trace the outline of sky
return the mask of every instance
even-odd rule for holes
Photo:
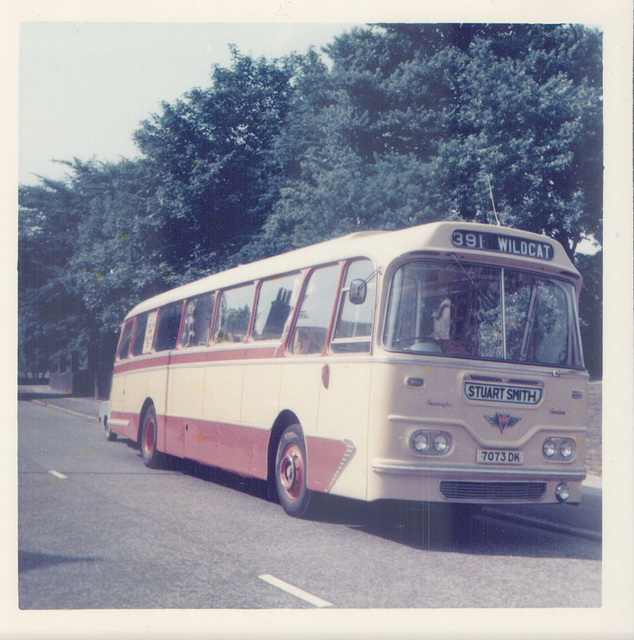
[[[331,24],[200,24],[27,22],[20,26],[19,94],[19,184],[37,184],[39,175],[59,179],[67,168],[54,160],[91,159],[114,161],[139,155],[131,137],[141,121],[158,112],[162,101],[172,102],[193,88],[209,86],[213,64],[228,66],[231,60],[228,44],[235,44],[242,53],[270,58],[280,57],[293,51],[304,52],[312,45],[318,50],[353,25]]]

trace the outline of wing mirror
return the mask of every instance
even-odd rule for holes
[[[349,299],[352,304],[357,305],[363,304],[365,302],[367,294],[367,284],[365,280],[361,279],[356,279],[351,282],[349,292]]]

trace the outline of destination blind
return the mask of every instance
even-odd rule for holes
[[[543,260],[552,260],[554,256],[554,250],[552,244],[503,234],[457,229],[452,232],[451,241],[454,246],[459,248],[498,252],[513,255],[535,258]]]

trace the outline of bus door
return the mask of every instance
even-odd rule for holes
[[[347,267],[339,298],[329,349],[330,355],[321,368],[321,383],[320,387],[317,431],[319,436],[334,441],[332,447],[344,440],[352,441],[355,451],[354,457],[359,464],[354,473],[346,476],[348,480],[342,479],[338,485],[345,484],[344,492],[352,497],[364,499],[366,491],[366,473],[367,438],[372,364],[370,358],[376,287],[376,272],[373,262],[367,259],[360,259],[351,262]],[[350,289],[355,289],[351,298]]]
[[[333,264],[315,268],[308,276],[293,328],[288,340],[287,353],[290,357],[282,370],[280,406],[291,410],[298,416],[305,434],[314,433],[317,428],[318,410],[323,367],[327,364],[324,355],[340,274],[340,264]],[[310,441],[307,435],[307,449],[310,449]]]
[[[215,294],[211,292],[186,301],[183,311],[177,349],[170,351],[168,378],[168,419],[166,427],[166,451],[180,457],[190,457],[195,460],[213,462],[212,456],[215,451],[215,438],[203,433],[203,399],[207,360],[209,353],[207,346],[215,298]]]
[[[241,423],[241,408],[246,350],[246,342],[252,309],[255,287],[253,282],[218,292],[217,308],[212,330],[212,345],[208,353],[210,357],[204,372],[204,391],[202,395],[202,421],[192,429],[187,430],[185,447],[187,456],[209,464],[214,464],[235,472],[250,474],[250,454],[243,438],[245,432]]]
[[[177,344],[183,305],[182,300],[162,307],[159,311],[156,326],[153,349],[154,353],[153,360],[154,366],[148,369],[146,385],[147,387],[146,396],[152,399],[156,411],[159,435],[158,446],[159,450],[178,456],[183,456],[183,430],[181,421],[175,418],[174,408],[170,401],[171,378],[173,374],[171,369],[172,353]]]

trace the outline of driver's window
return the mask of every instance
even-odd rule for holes
[[[350,263],[347,268],[346,275],[340,295],[339,309],[331,346],[333,353],[366,353],[370,352],[376,288],[375,268],[371,260],[365,259],[359,259]],[[350,300],[349,292],[351,283],[355,280],[363,280],[366,284],[366,296],[363,304],[353,304]]]

